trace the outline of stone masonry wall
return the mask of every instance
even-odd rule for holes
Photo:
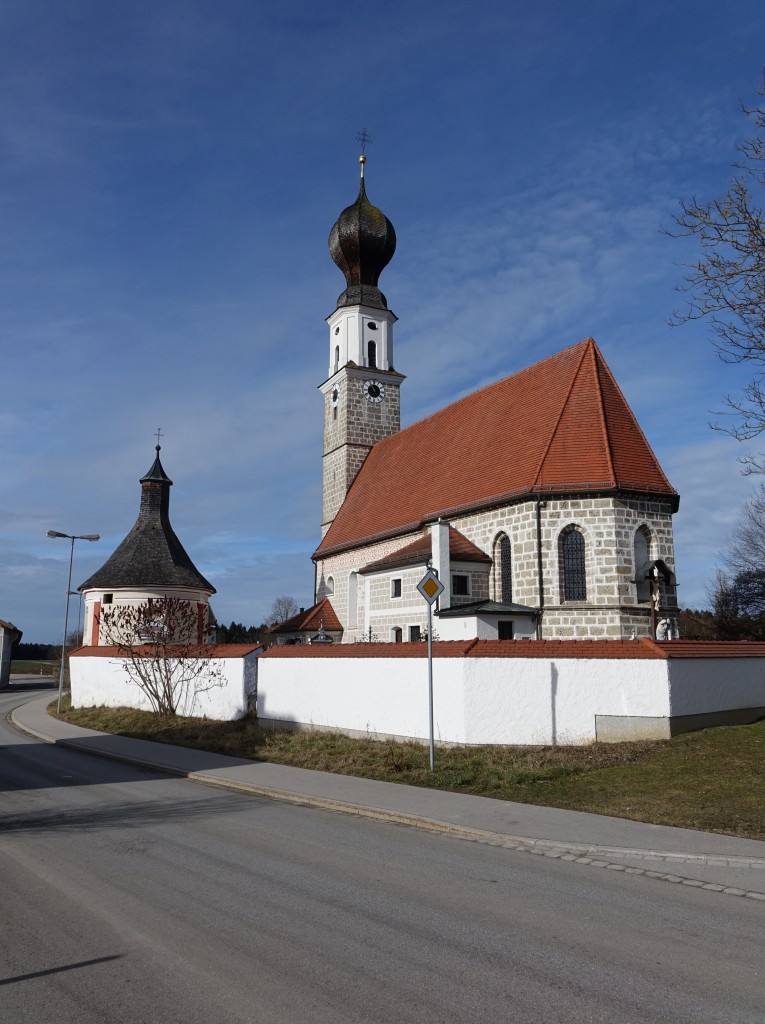
[[[541,636],[551,639],[646,636],[650,635],[650,603],[637,601],[634,558],[634,538],[639,526],[647,528],[651,536],[650,559],[661,558],[674,573],[674,555],[670,501],[635,497],[587,497],[541,501],[542,562],[545,605]],[[537,608],[539,601],[537,564],[536,501],[523,502],[452,519],[451,525],[493,558],[498,537],[505,532],[512,545],[513,602]],[[390,628],[419,624],[424,631],[427,610],[418,593],[414,601],[409,593],[422,576],[423,566],[401,569],[370,578],[358,577],[356,625],[345,629],[344,643],[360,637],[370,624],[380,639],[389,639]],[[334,575],[333,605],[342,623],[348,624],[348,579],[351,572],[398,549],[414,539],[412,534],[330,557],[319,563],[317,600],[326,595],[322,579]],[[562,568],[559,563],[559,539],[563,529],[574,524],[584,535],[587,584],[586,602],[562,601]],[[498,573],[455,563],[451,571],[470,571],[472,596],[453,600],[453,605],[487,597],[500,599]],[[676,595],[672,589],[665,596],[661,614],[671,617],[677,612]],[[390,599],[390,578],[402,577],[402,599]]]

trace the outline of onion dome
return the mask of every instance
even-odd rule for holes
[[[395,254],[396,238],[393,226],[386,216],[368,200],[365,190],[364,171],[366,157],[362,155],[359,159],[361,166],[361,176],[359,193],[355,202],[343,210],[330,232],[329,241],[329,250],[333,260],[345,276],[348,288],[338,297],[337,307],[363,305],[387,310],[386,298],[378,287],[379,276]]]
[[[169,519],[169,490],[173,483],[165,472],[159,458],[160,446],[156,445],[156,459],[149,470],[140,480],[142,490],[138,517],[131,531],[103,566],[77,589],[81,590],[156,587],[186,587],[214,594],[215,589],[196,568],[174,532]]]

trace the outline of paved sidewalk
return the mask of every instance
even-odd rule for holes
[[[645,874],[658,879],[765,902],[765,843],[761,842],[572,811],[490,799],[233,758],[177,746],[115,736],[84,729],[57,720],[45,711],[53,696],[49,693],[19,706],[10,715],[16,727],[42,740],[210,784],[281,800],[390,821],[508,847],[526,853],[560,858],[607,869]]]

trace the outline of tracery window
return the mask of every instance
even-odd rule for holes
[[[573,526],[563,531],[560,537],[559,546],[560,561],[562,572],[562,589],[564,601],[583,601],[587,600],[585,539],[582,532],[577,528]]]
[[[498,538],[495,548],[495,560],[496,598],[499,602],[507,604],[512,603],[512,546],[508,536],[503,534]]]

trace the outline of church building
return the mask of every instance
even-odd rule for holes
[[[397,239],[391,222],[366,197],[363,155],[357,200],[341,213],[328,238],[331,256],[347,282],[329,319],[328,377],[320,387],[324,400],[322,540],[313,557],[316,569],[315,602],[328,602],[342,629],[342,643],[369,640],[410,642],[421,638],[427,625],[427,606],[415,586],[431,566],[444,586],[434,618],[435,639],[616,638],[672,633],[676,608],[672,522],[679,501],[593,339],[589,338],[462,399],[401,431],[400,390],[405,377],[394,364],[394,316],[377,281],[394,254]]]

